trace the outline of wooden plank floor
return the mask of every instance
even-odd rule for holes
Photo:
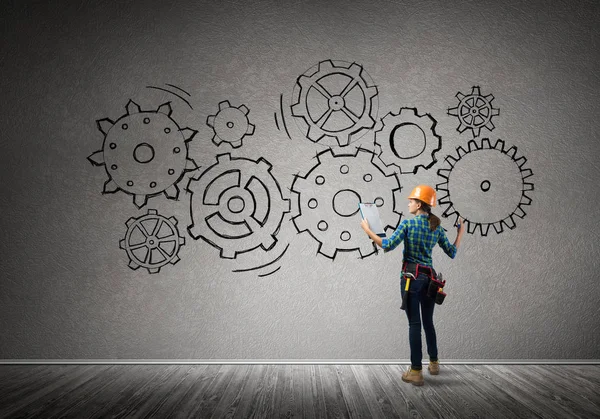
[[[105,418],[109,417],[154,418],[239,418],[303,418],[405,418],[600,418],[600,365],[441,365],[439,376],[430,376],[425,368],[425,386],[417,387],[400,380],[405,365],[237,365],[0,365],[0,418]]]

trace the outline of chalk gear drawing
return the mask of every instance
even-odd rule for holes
[[[219,103],[219,110],[217,114],[208,116],[207,121],[207,125],[213,128],[215,133],[212,139],[213,143],[218,146],[224,142],[228,143],[234,148],[238,148],[242,146],[242,140],[244,136],[254,134],[255,126],[251,124],[248,118],[249,109],[244,105],[237,107],[231,106],[229,101],[226,100]]]
[[[462,133],[467,129],[471,130],[474,138],[479,137],[481,128],[485,128],[491,131],[495,128],[491,117],[499,115],[499,109],[492,107],[492,102],[495,97],[491,94],[482,97],[479,86],[473,86],[471,94],[465,95],[459,92],[455,95],[459,102],[458,107],[450,108],[447,110],[448,115],[456,116],[460,121],[456,131]]]
[[[181,246],[185,245],[185,238],[179,235],[177,227],[178,222],[175,217],[166,218],[153,209],[148,209],[147,214],[137,218],[133,217],[126,222],[127,230],[125,238],[119,241],[120,248],[125,250],[130,260],[129,267],[134,270],[140,267],[146,268],[150,274],[158,273],[163,266],[176,263],[181,259],[177,256]]]
[[[319,63],[316,71],[311,74],[312,69],[298,78],[296,85],[299,89],[297,102],[292,105],[292,115],[305,121],[308,126],[307,137],[314,142],[319,142],[326,136],[335,138],[339,146],[350,145],[351,137],[358,138],[374,127],[378,109],[377,100],[378,91],[376,86],[369,86],[366,79],[367,75],[362,66],[353,63],[347,67],[335,65],[330,59]]]
[[[182,128],[171,118],[172,110],[169,102],[163,104],[155,111],[142,111],[139,105],[131,100],[126,105],[127,113],[114,122],[108,118],[97,120],[97,126],[104,135],[103,148],[88,157],[89,162],[97,166],[104,165],[109,178],[105,183],[103,193],[113,193],[121,190],[134,196],[133,201],[138,208],[145,206],[149,198],[163,193],[170,199],[177,199],[180,191],[177,184],[183,177],[185,172],[197,169],[196,163],[188,155],[188,143],[198,131],[187,128]]]
[[[251,251],[261,246],[265,250],[269,250],[275,246],[276,240],[284,215],[290,211],[290,199],[284,199],[279,185],[271,173],[272,165],[263,158],[254,161],[246,158],[233,158],[227,153],[216,156],[217,162],[198,175],[191,177],[187,190],[191,193],[190,208],[192,223],[188,228],[190,235],[196,240],[200,238],[220,250],[220,258],[234,259],[239,253]]]
[[[489,139],[485,138],[479,142],[470,139],[466,150],[459,146],[457,150],[457,156],[449,155],[445,158],[445,167],[440,168],[437,173],[444,180],[436,186],[436,190],[441,192],[438,199],[441,206],[445,207],[442,217],[454,217],[455,226],[459,216],[464,218],[468,231],[471,235],[477,231],[483,236],[487,236],[491,225],[497,234],[503,233],[505,227],[515,229],[515,217],[524,218],[526,214],[523,207],[531,204],[532,200],[528,193],[534,190],[534,186],[531,182],[532,170],[524,167],[528,159],[517,155],[517,149],[514,145],[506,149],[504,141],[498,139],[493,147]]]
[[[318,242],[318,253],[329,258],[334,259],[338,251],[358,251],[362,259],[378,252],[375,244],[366,239],[360,224],[358,202],[376,202],[385,229],[396,229],[403,213],[397,211],[397,204],[403,202],[400,195],[401,188],[397,173],[386,174],[374,163],[375,153],[358,147],[355,153],[343,154],[334,154],[333,149],[326,149],[316,155],[317,163],[303,176],[295,175],[291,191],[297,195],[299,213],[292,220],[299,234],[306,231]],[[385,226],[386,222],[392,223]]]
[[[376,131],[375,140],[376,150],[381,161],[389,168],[395,168],[403,174],[416,173],[420,167],[427,169],[431,168],[437,161],[434,154],[441,149],[441,137],[435,132],[436,120],[429,114],[419,115],[416,108],[401,108],[397,114],[390,112],[382,119],[382,127]]]

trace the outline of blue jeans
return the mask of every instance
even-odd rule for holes
[[[425,332],[428,353],[431,361],[438,361],[438,354],[435,329],[433,323],[433,314],[435,306],[435,300],[427,296],[427,286],[429,282],[427,273],[419,273],[418,277],[414,280],[411,278],[406,304],[406,313],[409,324],[409,340],[411,356],[411,366],[416,369],[422,369],[422,354],[421,323]],[[402,274],[401,285],[401,296],[405,297],[406,278]],[[422,313],[422,324],[420,318]]]

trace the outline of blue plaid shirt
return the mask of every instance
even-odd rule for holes
[[[428,216],[424,215],[418,215],[411,219],[404,219],[399,225],[389,238],[383,238],[381,246],[385,253],[394,249],[402,242],[404,241],[403,261],[416,263],[427,266],[432,267],[432,259],[431,254],[436,242],[450,258],[454,258],[457,251],[456,246],[449,242],[444,230],[440,224],[435,231],[430,231]]]

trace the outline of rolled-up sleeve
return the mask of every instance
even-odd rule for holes
[[[389,251],[394,250],[404,239],[406,235],[406,220],[403,220],[397,228],[392,234],[389,239],[383,237],[381,246],[385,254]]]
[[[457,250],[456,246],[450,243],[445,233],[444,229],[440,227],[440,232],[437,243],[439,244],[439,245],[448,256],[453,259],[455,256],[457,252]]]

